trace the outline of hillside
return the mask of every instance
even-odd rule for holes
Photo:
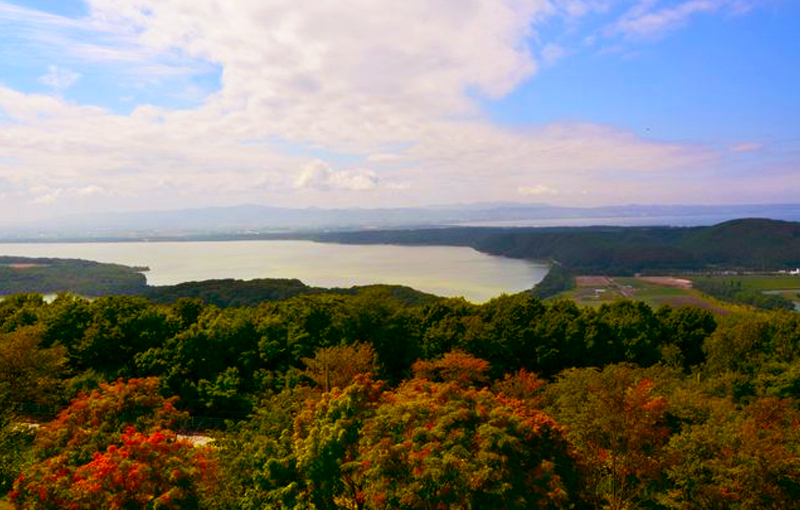
[[[717,264],[725,266],[747,266],[759,269],[787,269],[797,267],[800,262],[800,223],[755,218],[735,220],[719,224],[709,228],[698,229],[685,233],[679,245],[696,254],[708,264]]]
[[[555,260],[576,273],[598,273],[612,275],[626,275],[643,272],[727,270],[779,270],[800,267],[800,223],[754,218],[735,220],[708,227],[602,227],[518,228],[459,228],[331,233],[314,236],[317,241],[363,244],[452,245],[470,246],[485,253],[523,259]]]

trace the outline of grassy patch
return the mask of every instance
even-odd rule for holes
[[[741,282],[743,288],[750,290],[761,291],[783,290],[796,289],[800,292],[800,276],[775,274],[777,275],[743,275],[721,276],[698,278],[693,278],[693,280],[714,282],[719,283],[735,281],[736,282]]]

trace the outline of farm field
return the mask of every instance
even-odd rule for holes
[[[576,281],[576,288],[560,295],[574,300],[579,304],[589,306],[599,306],[604,303],[610,303],[617,299],[625,298],[643,301],[654,309],[666,304],[673,306],[695,305],[717,313],[726,314],[729,310],[729,306],[692,288],[690,280],[668,277],[615,277],[593,276],[577,276]]]
[[[731,275],[695,278],[655,277],[627,277],[581,276],[576,277],[576,288],[559,296],[573,299],[581,305],[596,306],[622,298],[633,299],[643,301],[653,308],[657,308],[664,304],[675,306],[691,304],[722,314],[728,313],[733,305],[715,299],[692,287],[692,281],[702,281],[718,283],[729,282],[741,282],[741,288],[769,294],[776,294],[795,302],[796,306],[800,309],[800,277],[792,275],[778,274],[754,274],[750,275]]]

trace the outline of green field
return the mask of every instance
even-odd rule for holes
[[[697,278],[694,280],[703,280],[711,282],[719,283],[735,281],[742,283],[742,287],[746,289],[759,291],[792,290],[800,291],[800,276],[784,274],[754,274],[752,275],[740,275],[720,276]]]

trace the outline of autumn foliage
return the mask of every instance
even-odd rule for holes
[[[436,383],[423,380],[412,380],[386,396],[374,415],[364,426],[359,451],[368,508],[499,508],[516,509],[539,508],[570,508],[582,499],[577,457],[569,445],[561,427],[545,413],[528,408],[520,401],[498,397],[487,389],[466,389],[455,383]]]
[[[657,310],[630,301],[587,308],[565,300],[542,302],[523,295],[505,296],[477,306],[462,299],[424,300],[411,305],[377,292],[368,296],[316,295],[252,307],[222,308],[191,300],[160,306],[138,298],[112,297],[91,301],[63,295],[50,304],[35,295],[0,300],[0,397],[7,403],[62,405],[66,396],[79,394],[54,420],[36,429],[19,425],[29,417],[10,404],[0,414],[0,482],[19,509],[111,509],[200,508],[204,510],[449,508],[766,509],[797,508],[800,486],[800,313],[734,310],[725,318],[689,306]],[[175,436],[190,413],[225,424],[210,449],[192,447]]]
[[[444,354],[441,358],[429,361],[419,360],[412,365],[412,370],[417,378],[426,379],[437,382],[444,382],[451,381],[463,385],[485,385],[488,381],[487,373],[491,365],[486,361],[459,350],[454,350]]]
[[[170,401],[158,396],[156,379],[142,379],[103,385],[100,389],[80,396],[52,422],[44,427],[35,444],[37,460],[19,476],[10,495],[13,502],[24,510],[157,509],[185,509],[198,508],[203,482],[211,479],[214,471],[206,453],[185,441],[177,440],[175,433],[167,427],[181,417]]]
[[[435,382],[419,378],[410,380],[394,390],[386,390],[366,376],[359,376],[351,386],[329,393],[298,416],[295,426],[294,442],[299,490],[296,500],[311,503],[317,508],[411,509],[418,508],[569,508],[582,500],[579,459],[570,446],[561,427],[544,412],[532,409],[521,401],[497,396],[489,390],[465,387],[457,381]],[[459,365],[482,367],[485,361],[458,356]]]

